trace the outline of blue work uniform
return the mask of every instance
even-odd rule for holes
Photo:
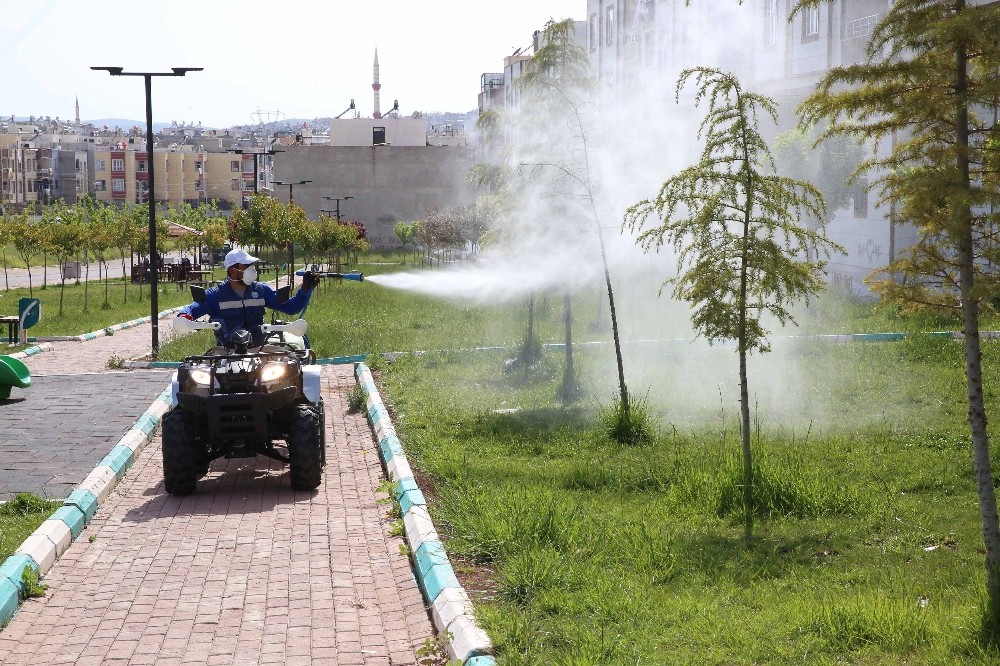
[[[237,294],[227,279],[217,286],[209,289],[205,292],[205,299],[203,303],[195,302],[181,309],[181,314],[189,314],[194,320],[206,314],[210,315],[212,321],[220,322],[221,326],[215,333],[217,343],[221,345],[236,331],[243,329],[251,333],[254,345],[260,345],[265,340],[259,326],[264,323],[265,306],[289,315],[295,315],[302,311],[308,303],[311,295],[311,289],[299,289],[293,297],[284,303],[279,303],[275,291],[265,284],[258,282],[248,285],[242,297]]]

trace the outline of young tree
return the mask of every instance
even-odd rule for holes
[[[58,261],[61,271],[59,310],[59,317],[63,315],[64,298],[66,278],[66,265],[71,258],[76,255],[84,242],[85,234],[82,222],[82,207],[78,206],[62,208],[61,215],[46,227],[50,246]]]
[[[13,243],[18,254],[28,268],[29,296],[33,297],[33,287],[30,269],[31,261],[41,250],[41,240],[38,225],[33,224],[31,213],[26,210],[12,217]]]
[[[621,422],[632,423],[632,406],[626,383],[617,314],[606,248],[597,207],[598,187],[592,175],[591,154],[592,129],[588,113],[595,108],[591,100],[594,88],[587,54],[574,38],[575,23],[571,18],[558,22],[550,20],[543,31],[543,46],[537,50],[529,71],[517,81],[524,93],[524,113],[546,127],[547,135],[533,145],[520,164],[534,177],[548,173],[548,194],[560,202],[553,207],[558,211],[566,210],[566,217],[582,216],[584,224],[596,234],[612,322],[612,331],[617,365]],[[567,370],[561,391],[564,398],[577,394],[576,378],[570,374],[573,365],[571,331],[572,315],[570,298],[565,298],[566,366]],[[579,212],[572,211],[571,202],[579,203]],[[633,435],[627,429],[622,431],[631,440]]]
[[[14,229],[13,218],[5,214],[0,214],[0,260],[3,264],[5,281],[5,291],[10,291],[8,271],[8,262],[6,253],[7,247],[13,240],[14,236]]]
[[[400,242],[404,253],[404,265],[406,262],[406,249],[412,244],[415,231],[415,223],[408,223],[403,221],[399,221],[394,226],[393,230],[394,234]]]
[[[962,313],[966,364],[966,391],[973,463],[986,554],[985,558],[989,604],[984,622],[993,641],[1000,637],[1000,529],[989,451],[979,332],[980,307],[998,288],[996,271],[985,271],[998,219],[992,211],[1000,201],[993,114],[981,113],[995,108],[1000,97],[1000,47],[997,40],[1000,10],[997,5],[959,0],[896,0],[873,30],[865,62],[829,71],[800,109],[804,122],[831,121],[827,136],[848,135],[880,146],[888,140],[895,145],[859,165],[858,173],[875,173],[882,200],[895,205],[898,217],[917,226],[918,242],[887,268],[891,277],[872,285],[883,298],[905,302],[909,307],[950,307]],[[825,0],[799,0],[794,11],[822,4]],[[902,285],[891,279],[893,271],[907,277]]]
[[[738,340],[743,470],[744,534],[748,544],[752,536],[754,471],[751,445],[747,355],[754,351],[769,352],[763,317],[770,314],[783,324],[794,321],[788,307],[797,299],[815,294],[824,286],[820,272],[824,263],[805,254],[812,247],[825,256],[838,247],[820,234],[798,224],[803,213],[823,220],[824,206],[821,193],[808,183],[776,175],[772,154],[759,129],[760,113],[777,120],[776,102],[767,97],[744,90],[736,76],[718,69],[701,67],[683,71],[677,83],[677,99],[688,80],[693,79],[696,87],[695,106],[707,101],[708,111],[700,126],[699,135],[705,142],[700,161],[665,181],[655,199],[640,201],[627,210],[624,223],[633,230],[643,227],[647,218],[655,215],[662,223],[640,233],[639,240],[644,249],[670,244],[678,253],[679,276],[663,283],[674,285],[673,294],[693,304],[695,329],[710,341],[729,338]]]

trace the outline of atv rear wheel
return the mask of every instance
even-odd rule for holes
[[[291,485],[295,490],[312,490],[318,487],[322,481],[323,447],[320,417],[315,408],[309,405],[298,405],[296,409],[296,416],[289,429],[287,444]]]
[[[195,424],[193,415],[179,408],[175,408],[162,416],[162,453],[165,490],[171,495],[186,495],[195,491],[198,477],[198,468]]]

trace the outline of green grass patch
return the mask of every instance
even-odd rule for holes
[[[0,563],[9,557],[32,532],[36,529],[57,509],[62,505],[60,501],[45,500],[28,493],[22,493],[14,496],[11,500],[0,505]]]
[[[464,562],[458,574],[475,584],[478,616],[495,643],[499,664],[626,664],[841,663],[988,664],[1000,661],[1000,653],[979,641],[985,582],[977,496],[972,480],[961,343],[918,334],[901,342],[837,344],[808,339],[775,340],[773,353],[751,357],[749,371],[756,473],[753,479],[755,538],[745,544],[737,508],[742,497],[736,347],[692,342],[684,307],[627,292],[617,296],[628,386],[643,396],[648,439],[624,446],[615,427],[632,425],[603,417],[601,403],[617,392],[615,358],[597,288],[574,295],[575,341],[601,343],[578,347],[574,357],[582,399],[567,406],[557,398],[564,362],[560,351],[543,351],[537,362],[512,372],[508,363],[525,337],[526,299],[493,306],[432,299],[365,283],[325,283],[309,307],[310,338],[320,356],[404,352],[379,372],[380,387],[449,551]],[[957,320],[914,317],[826,294],[799,315],[800,326],[780,335],[852,332],[956,330]],[[561,342],[563,321],[560,295],[537,293],[533,324],[540,343]],[[1000,375],[1000,342],[982,341],[988,411],[997,412]],[[167,345],[167,358],[202,352],[211,342],[193,337]],[[368,274],[401,269],[389,262],[358,266]]]

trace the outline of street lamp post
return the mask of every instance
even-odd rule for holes
[[[335,212],[337,221],[340,222],[340,202],[348,200],[354,198],[353,196],[345,196],[339,197],[327,196],[322,197],[328,200],[332,200],[336,202],[336,207]]]
[[[288,181],[271,181],[276,185],[287,185],[289,192],[289,206],[294,203],[293,194],[293,189],[295,185],[302,185],[314,182],[310,180]],[[294,268],[294,239],[289,239],[288,281],[288,285],[292,285]]]
[[[151,77],[178,76],[185,76],[187,72],[202,71],[202,67],[173,67],[170,72],[125,72],[123,67],[90,67],[94,71],[106,71],[112,76],[140,76],[144,78],[145,87],[146,137],[149,201],[149,250],[151,260],[155,257],[156,241],[156,231],[154,189],[154,159],[153,152],[154,141],[151,94]],[[157,288],[158,272],[152,260],[150,278],[151,292],[150,296],[152,341],[152,358],[157,359],[159,348],[158,323],[158,307]]]

